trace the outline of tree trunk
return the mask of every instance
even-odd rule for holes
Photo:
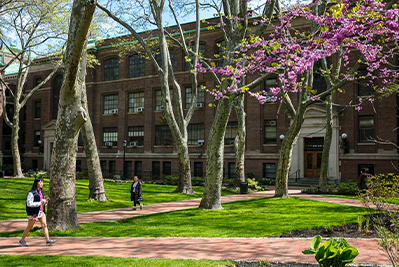
[[[238,121],[238,130],[237,135],[235,139],[234,145],[235,155],[235,182],[238,187],[240,182],[245,182],[245,149],[246,131],[246,127],[245,122],[246,114],[244,110],[244,95],[236,97],[235,102],[236,102],[233,107],[236,113]]]
[[[16,177],[23,177],[23,175],[21,167],[21,162],[18,143],[19,135],[19,108],[15,106],[15,110],[12,127],[12,135],[11,140],[12,138],[12,145],[13,167],[13,176]]]
[[[330,94],[326,99],[328,103],[326,106],[326,132],[324,141],[324,145],[322,157],[321,168],[319,184],[319,190],[323,192],[327,192],[327,186],[329,159],[331,145],[332,139],[332,100],[331,102],[332,97]]]
[[[278,165],[276,179],[275,193],[275,197],[285,198],[289,197],[288,192],[288,179],[291,162],[292,158],[292,154],[293,148],[297,140],[304,120],[304,116],[306,111],[306,107],[298,108],[296,115],[293,119],[293,121],[288,130],[284,139],[282,143]]]
[[[223,178],[223,167],[224,145],[224,139],[226,126],[231,112],[232,104],[232,100],[225,98],[221,98],[218,102],[217,108],[214,120],[208,137],[207,156],[206,171],[207,169],[206,180],[203,194],[199,208],[215,210],[218,209],[222,209],[220,198],[221,194],[221,186]]]
[[[89,200],[105,201],[109,201],[106,195],[102,173],[94,133],[91,121],[88,110],[86,88],[85,83],[83,83],[81,91],[82,103],[87,115],[87,121],[83,125],[81,129],[84,147],[87,163],[88,168],[89,184]]]
[[[181,146],[176,143],[176,146],[179,146],[178,150],[180,151],[176,154],[178,154],[179,168],[179,179],[178,186],[174,192],[186,194],[193,194],[194,192],[192,189],[191,176],[190,161],[187,144]]]
[[[70,23],[67,45],[63,60],[65,67],[65,74],[60,93],[59,107],[56,125],[55,136],[55,140],[50,171],[50,176],[49,195],[50,199],[48,207],[48,229],[63,231],[80,227],[77,218],[75,187],[75,175],[78,133],[82,125],[87,120],[87,115],[81,103],[81,92],[82,85],[85,81],[86,69],[86,48],[89,28],[95,9],[95,5],[96,1],[78,0],[74,0]]]

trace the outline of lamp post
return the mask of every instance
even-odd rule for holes
[[[37,141],[39,148],[38,146],[39,150],[39,154],[38,152],[39,156],[41,152],[41,147],[42,141],[40,140]]]
[[[123,148],[124,152],[123,157],[123,174],[122,179],[125,180],[126,180],[125,173],[125,156],[127,141],[125,140],[123,140]]]

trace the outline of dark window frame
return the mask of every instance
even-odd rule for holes
[[[103,130],[103,145],[104,147],[107,142],[112,142],[112,146],[117,146],[118,134],[118,128],[116,127],[104,127]]]
[[[103,67],[104,73],[104,81],[108,81],[117,80],[119,79],[119,59],[117,58],[112,58],[104,60],[104,69]]]
[[[145,75],[145,58],[142,56],[137,54],[129,57],[129,78],[133,78],[144,77]]]
[[[238,130],[238,122],[228,122],[227,126],[226,127],[225,135],[224,140],[224,145],[234,145],[234,141],[236,137]]]
[[[104,115],[111,114],[111,110],[118,109],[118,94],[114,94],[112,95],[104,95],[103,109],[103,113]]]
[[[129,93],[129,101],[128,112],[130,113],[135,112],[139,112],[138,109],[139,108],[144,108],[144,96],[145,96],[144,92],[135,92],[133,93]]]
[[[267,145],[270,144],[277,144],[277,122],[276,120],[265,120],[264,125],[264,140],[263,144]],[[275,125],[271,125],[271,123],[274,121],[275,123]]]
[[[276,177],[276,164],[274,163],[263,163],[263,178],[271,179],[275,179]],[[274,170],[272,171],[267,171],[267,169]],[[274,168],[267,168],[268,166]],[[270,174],[274,174],[275,175],[270,175]]]
[[[130,142],[138,142],[138,146],[144,146],[144,126],[131,126],[129,127],[128,128],[128,146],[130,146]]]
[[[194,124],[189,124],[187,127],[187,132],[188,136],[187,141],[187,145],[197,146],[198,144],[198,140],[204,140],[205,135],[204,131],[205,125],[204,127],[204,123],[198,123]]]
[[[35,118],[41,118],[41,101],[36,101],[34,102],[35,114]]]
[[[172,147],[173,142],[173,138],[172,134],[168,125],[156,125],[155,128],[155,146],[168,146]]]
[[[368,137],[375,138],[375,120],[374,115],[360,115],[362,116],[358,116],[358,143],[372,143],[372,141],[366,139],[370,138]],[[365,123],[367,119],[369,119],[372,118],[372,128],[370,125],[367,127],[363,126],[365,125],[361,126],[362,122]]]

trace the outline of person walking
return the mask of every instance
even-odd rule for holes
[[[140,180],[139,181],[138,176],[134,176],[134,181],[131,186],[131,201],[135,202],[134,203],[134,208],[131,210],[136,210],[136,205],[139,204],[141,211],[143,208],[143,204],[140,204],[140,201],[143,201],[142,194],[142,184]]]
[[[26,210],[28,217],[28,224],[26,228],[23,233],[22,238],[17,242],[21,246],[27,246],[25,239],[29,232],[33,227],[37,219],[41,224],[42,229],[46,240],[46,246],[49,246],[55,243],[55,240],[50,239],[47,227],[45,211],[45,207],[49,200],[49,198],[45,198],[42,190],[43,184],[43,178],[39,177],[36,177],[33,184],[31,191],[27,194],[26,203]]]

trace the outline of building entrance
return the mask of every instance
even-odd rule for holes
[[[304,153],[305,159],[304,161],[305,165],[305,173],[304,171],[305,177],[319,177],[320,175],[322,156],[324,144],[324,138],[322,137],[318,137],[316,138],[305,138],[305,149]]]

